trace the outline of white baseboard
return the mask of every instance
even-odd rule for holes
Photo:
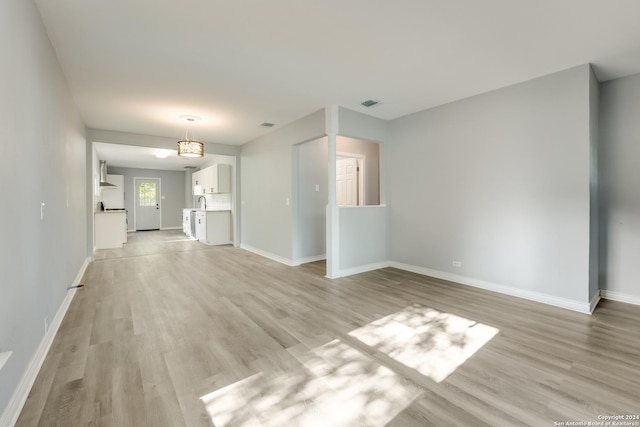
[[[261,256],[286,265],[289,266],[295,266],[292,260],[266,251],[261,250],[245,244],[240,244],[240,248]]]
[[[567,309],[586,314],[591,314],[591,310],[590,303],[577,301],[536,292],[514,288],[468,277],[426,268],[397,262],[391,262],[390,266],[396,268],[432,277],[450,281],[465,285],[479,288],[521,298]]]
[[[297,265],[296,266],[308,263],[324,260],[326,259],[326,254],[321,254],[323,255],[318,255],[314,256],[299,258],[297,260],[293,261],[293,265]]]
[[[15,425],[43,363],[52,344],[56,334],[77,290],[76,286],[78,286],[91,260],[88,256],[85,260],[72,284],[70,285],[66,295],[50,325],[49,330],[40,343],[26,370],[16,388],[11,398],[0,419],[0,427],[10,427]]]
[[[181,226],[179,227],[161,227],[160,229],[161,231],[168,230],[181,230],[184,228]]]
[[[636,296],[622,293],[614,291],[601,290],[602,298],[636,305],[640,305],[640,296]]]
[[[332,278],[346,277],[353,275],[367,272],[384,268],[391,266],[391,262],[387,261],[382,262],[374,263],[352,267],[343,269],[339,269],[338,275]]]

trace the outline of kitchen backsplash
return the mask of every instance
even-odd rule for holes
[[[222,194],[216,194],[206,195],[207,207],[209,209],[231,209],[231,193],[224,193]]]

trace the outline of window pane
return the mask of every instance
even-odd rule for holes
[[[139,191],[139,206],[156,206],[157,203],[156,198],[156,183],[140,183],[138,191]]]

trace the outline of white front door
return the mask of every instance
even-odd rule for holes
[[[135,229],[140,231],[145,230],[156,230],[160,229],[160,178],[135,178],[134,182],[135,188]]]
[[[337,160],[336,165],[336,188],[337,204],[345,206],[354,206],[358,205],[358,163],[356,158],[345,158]]]

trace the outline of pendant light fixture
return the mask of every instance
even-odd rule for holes
[[[187,127],[184,139],[177,142],[177,146],[178,156],[189,158],[196,158],[203,157],[204,153],[204,144],[201,142],[189,139],[188,134],[190,126],[194,121],[199,120],[199,118],[194,116],[181,116],[181,118],[185,118],[187,121]]]

